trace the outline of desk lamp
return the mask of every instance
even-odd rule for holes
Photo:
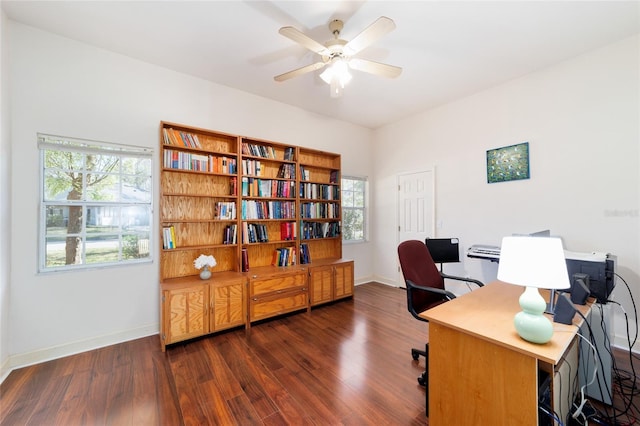
[[[525,340],[535,343],[543,344],[549,341],[553,334],[553,324],[543,314],[547,306],[545,299],[538,293],[538,288],[555,289],[564,289],[570,286],[562,242],[559,238],[525,237],[505,237],[502,241],[497,278],[501,281],[511,284],[525,286],[525,290],[519,299],[522,312],[517,313],[514,319],[514,325],[519,335]]]

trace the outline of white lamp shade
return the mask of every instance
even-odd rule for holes
[[[552,289],[564,289],[569,288],[570,284],[562,242],[559,238],[529,237],[515,237],[503,237],[500,253],[499,264],[497,276],[498,280],[512,284],[529,287]]]

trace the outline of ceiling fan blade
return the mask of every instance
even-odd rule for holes
[[[324,62],[316,62],[316,63],[305,66],[279,75],[274,77],[274,80],[280,82],[302,75],[309,72],[317,70],[325,66],[327,64]]]
[[[392,78],[398,77],[402,73],[402,68],[399,67],[358,58],[351,58],[349,61],[349,67],[356,70],[373,74],[385,77]]]
[[[375,21],[344,46],[344,50],[347,55],[351,56],[356,54],[396,28],[394,21],[387,17],[382,16]]]
[[[321,55],[325,54],[329,51],[324,45],[312,39],[300,31],[295,28],[290,26],[286,26],[279,29],[279,33],[284,36],[290,39],[308,49],[312,51]]]

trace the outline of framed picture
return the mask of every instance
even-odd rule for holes
[[[525,142],[518,144],[494,149],[486,151],[487,175],[487,183],[493,183],[526,179],[530,179],[529,154],[529,142]]]

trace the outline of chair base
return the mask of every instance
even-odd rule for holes
[[[413,360],[418,360],[419,358],[419,356],[427,357],[426,351],[421,350],[413,348],[412,350],[411,348],[411,352]]]
[[[420,355],[425,358],[425,362],[428,369],[428,345],[429,344],[425,345],[425,350],[421,350],[414,348],[411,349],[411,352],[413,360],[418,360]],[[425,370],[417,379],[419,385],[426,387],[427,379],[427,371]]]
[[[425,387],[425,413],[428,418],[429,414],[429,397],[428,374],[429,358],[428,354],[429,348],[428,343],[426,343],[424,351],[414,348],[411,349],[411,352],[413,360],[418,360],[419,356],[423,356],[425,359],[426,368],[422,373],[417,379],[419,385]]]
[[[418,383],[421,386],[425,386],[426,388],[427,373],[425,370],[417,379]]]

